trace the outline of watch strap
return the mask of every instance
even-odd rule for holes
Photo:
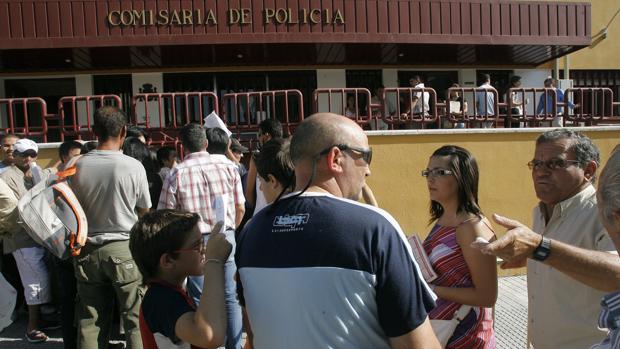
[[[532,258],[535,260],[539,261],[543,261],[548,258],[548,257],[550,253],[550,247],[551,243],[549,239],[543,236],[541,241],[540,243],[534,251],[533,254]]]

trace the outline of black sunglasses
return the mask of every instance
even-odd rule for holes
[[[332,145],[326,148],[319,153],[318,156],[326,155],[334,147],[336,147],[342,151],[345,151],[359,153],[364,161],[370,166],[372,159],[372,149],[370,148],[366,149],[357,147],[350,146],[345,144],[335,144],[337,145]]]
[[[15,155],[23,157],[29,157],[34,158],[38,156],[37,152],[36,152],[33,150],[27,150],[23,152],[14,152]]]

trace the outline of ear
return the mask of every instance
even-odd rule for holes
[[[159,261],[159,267],[163,269],[163,270],[167,270],[172,269],[174,265],[174,261],[169,253],[165,253],[160,256]]]
[[[276,179],[272,174],[268,174],[267,179],[267,184],[273,189],[278,189],[276,188],[281,185],[279,183]]]
[[[586,179],[590,182],[591,182],[595,175],[598,167],[598,165],[595,161],[591,161],[586,164],[586,165],[583,170],[584,170],[584,175]]]
[[[343,171],[344,153],[337,147],[333,147],[331,151],[326,155],[328,170],[333,173],[342,173]]]
[[[127,130],[127,125],[126,125],[121,129],[120,133],[120,137],[121,139],[125,139],[126,138]]]

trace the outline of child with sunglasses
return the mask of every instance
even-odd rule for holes
[[[141,218],[133,227],[130,234],[130,250],[148,288],[143,300],[140,312],[140,329],[144,348],[185,348],[190,346],[204,348],[216,348],[223,345],[226,331],[226,315],[224,307],[224,264],[232,249],[222,233],[222,222],[216,224],[205,244],[197,224],[200,218],[197,214],[171,210],[158,210],[150,213]],[[201,296],[200,304],[197,308],[184,287],[186,278],[191,275],[198,276],[204,274],[204,290]]]

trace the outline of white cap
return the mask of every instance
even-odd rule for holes
[[[38,153],[38,148],[37,144],[33,141],[29,139],[20,139],[14,144],[13,149],[15,153],[21,153],[25,152],[29,150],[33,150],[34,152]]]

